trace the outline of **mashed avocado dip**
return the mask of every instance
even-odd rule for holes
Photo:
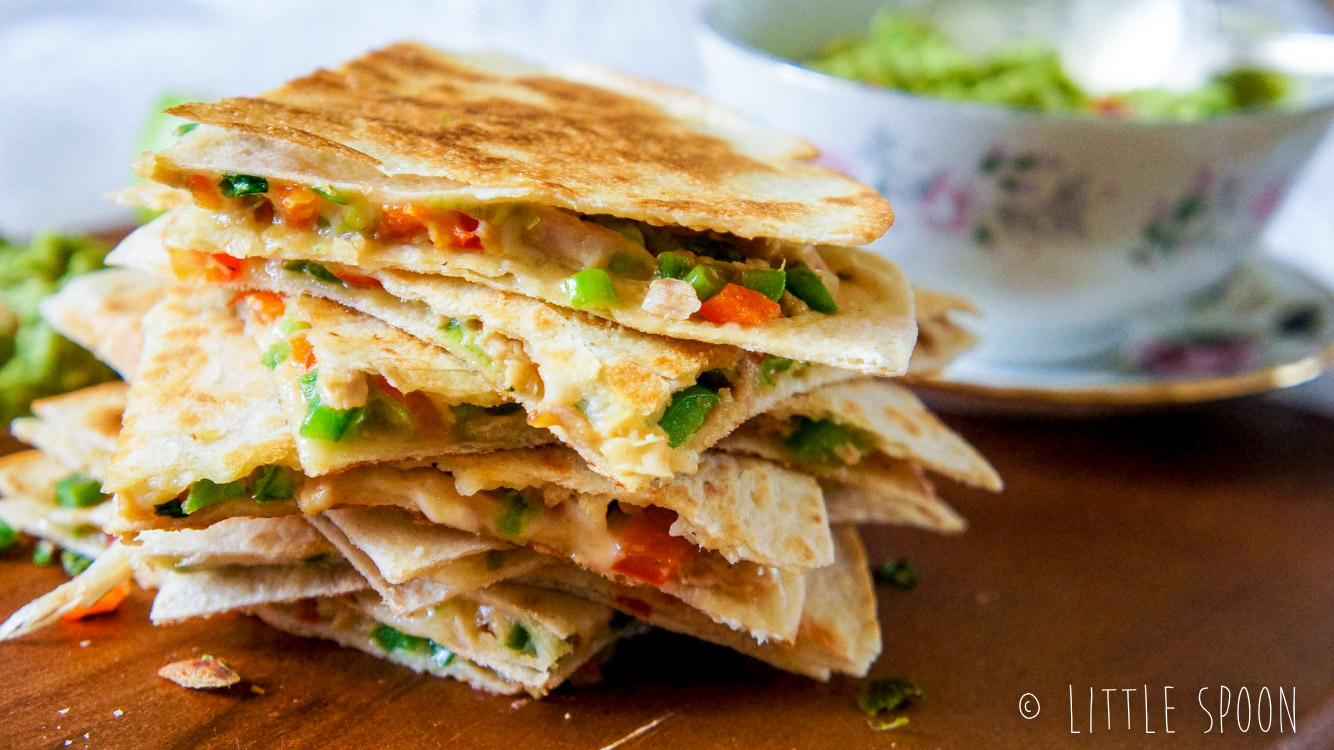
[[[42,234],[27,245],[12,244],[0,237],[0,364],[0,417],[6,426],[13,418],[27,414],[34,399],[67,392],[114,379],[116,374],[85,350],[56,333],[39,315],[37,306],[40,299],[58,290],[68,278],[103,267],[108,247],[89,238]]]
[[[1067,75],[1056,49],[1044,41],[1030,40],[1003,45],[984,57],[974,56],[947,38],[927,18],[896,11],[883,11],[877,15],[867,36],[835,40],[815,59],[805,62],[809,67],[841,77],[933,97],[980,102],[1039,112],[1060,112],[1156,119],[1194,120],[1278,104],[1287,94],[1292,80],[1277,72],[1242,68],[1223,73],[1196,90],[1182,92],[1148,89],[1095,98],[1080,89]]]

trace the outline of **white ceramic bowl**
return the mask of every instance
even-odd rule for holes
[[[874,247],[901,265],[913,281],[966,295],[982,309],[980,357],[1016,362],[1055,361],[1090,355],[1116,345],[1132,321],[1218,283],[1258,249],[1260,232],[1334,118],[1334,95],[1309,93],[1301,107],[1235,115],[1199,122],[1149,121],[1031,113],[971,103],[927,98],[847,81],[787,62],[813,54],[834,37],[863,32],[882,3],[874,0],[722,0],[707,9],[698,40],[711,97],[760,121],[808,137],[824,151],[823,161],[876,187],[891,200],[897,215],[894,227]]]

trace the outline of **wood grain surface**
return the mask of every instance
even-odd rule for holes
[[[876,734],[854,704],[861,681],[840,678],[825,685],[779,672],[718,648],[659,632],[623,645],[599,686],[563,690],[543,701],[488,697],[448,681],[424,677],[349,650],[279,634],[246,617],[228,617],[156,629],[146,623],[148,596],[138,593],[116,614],[55,628],[0,647],[0,746],[20,748],[668,748],[1129,748],[1334,748],[1334,424],[1256,401],[1169,415],[1087,422],[950,420],[992,458],[1010,485],[1000,497],[944,486],[943,491],[973,523],[966,535],[945,538],[905,529],[871,529],[865,534],[873,559],[904,555],[918,568],[919,584],[909,592],[879,588],[885,649],[872,674],[913,677],[927,692],[902,728]],[[155,676],[159,666],[206,652],[233,662],[247,682],[222,692],[189,692]],[[6,612],[65,579],[59,568],[35,569],[23,550],[0,558],[0,605]],[[1237,728],[1236,694],[1247,686],[1251,704],[1266,685],[1277,715],[1277,689],[1296,696],[1296,733],[1271,719],[1269,733]],[[1024,693],[1038,697],[1039,716],[1023,720],[1018,709]],[[1221,685],[1235,696],[1219,733]],[[1164,726],[1163,687],[1173,708]],[[1096,695],[1090,735],[1088,689]],[[1146,727],[1142,687],[1150,692]],[[1211,716],[1198,705],[1201,687]]]

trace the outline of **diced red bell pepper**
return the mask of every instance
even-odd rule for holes
[[[315,353],[306,336],[305,333],[298,333],[290,338],[289,342],[292,360],[302,366],[304,370],[308,371],[315,367],[316,363]]]
[[[669,529],[678,516],[675,512],[654,505],[641,510],[628,520],[620,535],[621,556],[611,567],[617,572],[658,586],[680,577],[681,570],[700,552],[699,548],[688,540],[671,534]]]
[[[378,235],[387,239],[409,239],[424,232],[428,234],[433,245],[441,249],[481,249],[482,245],[475,233],[479,226],[478,220],[461,212],[448,209],[434,209],[424,204],[383,205]]]
[[[334,274],[343,282],[352,287],[382,289],[383,285],[379,280],[373,277],[344,272],[338,272]]]
[[[84,607],[78,607],[62,615],[62,619],[69,621],[77,620],[93,615],[109,613],[115,611],[130,592],[130,583],[126,581],[113,588],[91,605]]]
[[[196,205],[209,210],[217,210],[223,207],[224,198],[215,178],[211,178],[200,175],[191,175],[186,182]]]
[[[222,283],[235,281],[240,276],[243,265],[242,259],[221,253],[208,253],[192,250],[176,250],[171,253],[171,264],[174,272],[178,279],[190,281],[202,281]]]
[[[307,230],[314,226],[319,216],[322,198],[313,191],[305,187],[297,185],[286,185],[270,189],[269,194],[279,217],[283,223],[298,229]]]
[[[761,324],[782,316],[781,305],[758,292],[734,283],[728,283],[722,290],[704,302],[698,312],[707,320],[716,323],[735,323],[745,326]]]
[[[245,302],[253,319],[261,325],[267,325],[282,317],[285,312],[285,304],[282,296],[274,292],[262,291],[253,291],[240,294],[236,298]]]

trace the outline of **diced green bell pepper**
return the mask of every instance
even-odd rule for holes
[[[363,418],[364,411],[362,407],[340,410],[322,405],[317,389],[318,367],[301,376],[299,382],[304,399],[307,405],[307,411],[300,428],[299,432],[303,437],[330,442],[337,442],[345,438]]]
[[[611,276],[602,268],[587,268],[563,280],[560,287],[567,295],[572,306],[576,308],[607,307],[619,305],[620,300]]]
[[[272,370],[276,368],[278,364],[284,361],[290,356],[291,350],[291,346],[289,342],[285,341],[279,341],[268,347],[261,358],[261,362],[267,369]]]
[[[675,252],[664,252],[657,257],[657,265],[656,276],[660,278],[668,278],[684,280],[694,267],[694,263],[684,256]]]
[[[49,566],[55,561],[57,548],[53,542],[43,539],[38,541],[34,549],[32,561],[35,565],[42,566]]]
[[[792,367],[794,361],[790,359],[773,355],[766,354],[760,363],[758,370],[758,376],[762,384],[767,385],[773,385],[773,376],[778,373],[786,371]]]
[[[865,442],[853,429],[829,420],[813,420],[806,417],[798,417],[799,423],[798,427],[785,441],[786,448],[798,458],[816,463],[828,465],[844,465],[845,446],[850,446],[861,452]]]
[[[324,265],[313,261],[305,260],[293,260],[284,264],[284,269],[290,272],[307,274],[318,280],[340,286],[346,286],[344,282]]]
[[[535,643],[528,629],[520,623],[515,623],[511,628],[504,641],[504,645],[510,649],[529,656],[536,656],[537,652]]]
[[[497,517],[496,525],[499,532],[503,535],[511,537],[519,536],[528,519],[536,510],[520,492],[510,489],[505,492],[501,510]]]
[[[786,287],[789,292],[804,302],[814,311],[829,314],[835,313],[839,309],[827,287],[815,271],[805,267],[795,267],[786,272]]]
[[[256,502],[261,503],[272,500],[290,499],[294,495],[296,487],[296,473],[290,469],[282,466],[271,465],[261,467],[255,471],[252,497]]]
[[[721,291],[728,283],[723,277],[719,270],[712,266],[705,264],[698,264],[686,275],[685,279],[696,291],[698,298],[702,301],[706,301]]]
[[[659,426],[667,433],[669,446],[675,448],[683,444],[702,426],[710,412],[720,403],[720,397],[715,393],[700,385],[694,385],[673,394],[672,400],[659,421]]]
[[[84,508],[96,506],[107,500],[110,497],[102,492],[100,482],[89,478],[79,473],[75,473],[57,482],[55,486],[55,490],[58,503],[63,507],[72,508]]]
[[[781,297],[786,285],[786,271],[779,269],[747,269],[742,271],[741,278],[742,286],[762,294],[773,301],[778,301]]]
[[[93,559],[68,550],[63,550],[60,554],[60,560],[63,570],[72,577],[77,576],[88,568],[92,564]]]
[[[244,483],[240,480],[219,484],[207,479],[200,479],[191,485],[188,495],[181,505],[181,510],[188,515],[206,507],[245,495]]]

